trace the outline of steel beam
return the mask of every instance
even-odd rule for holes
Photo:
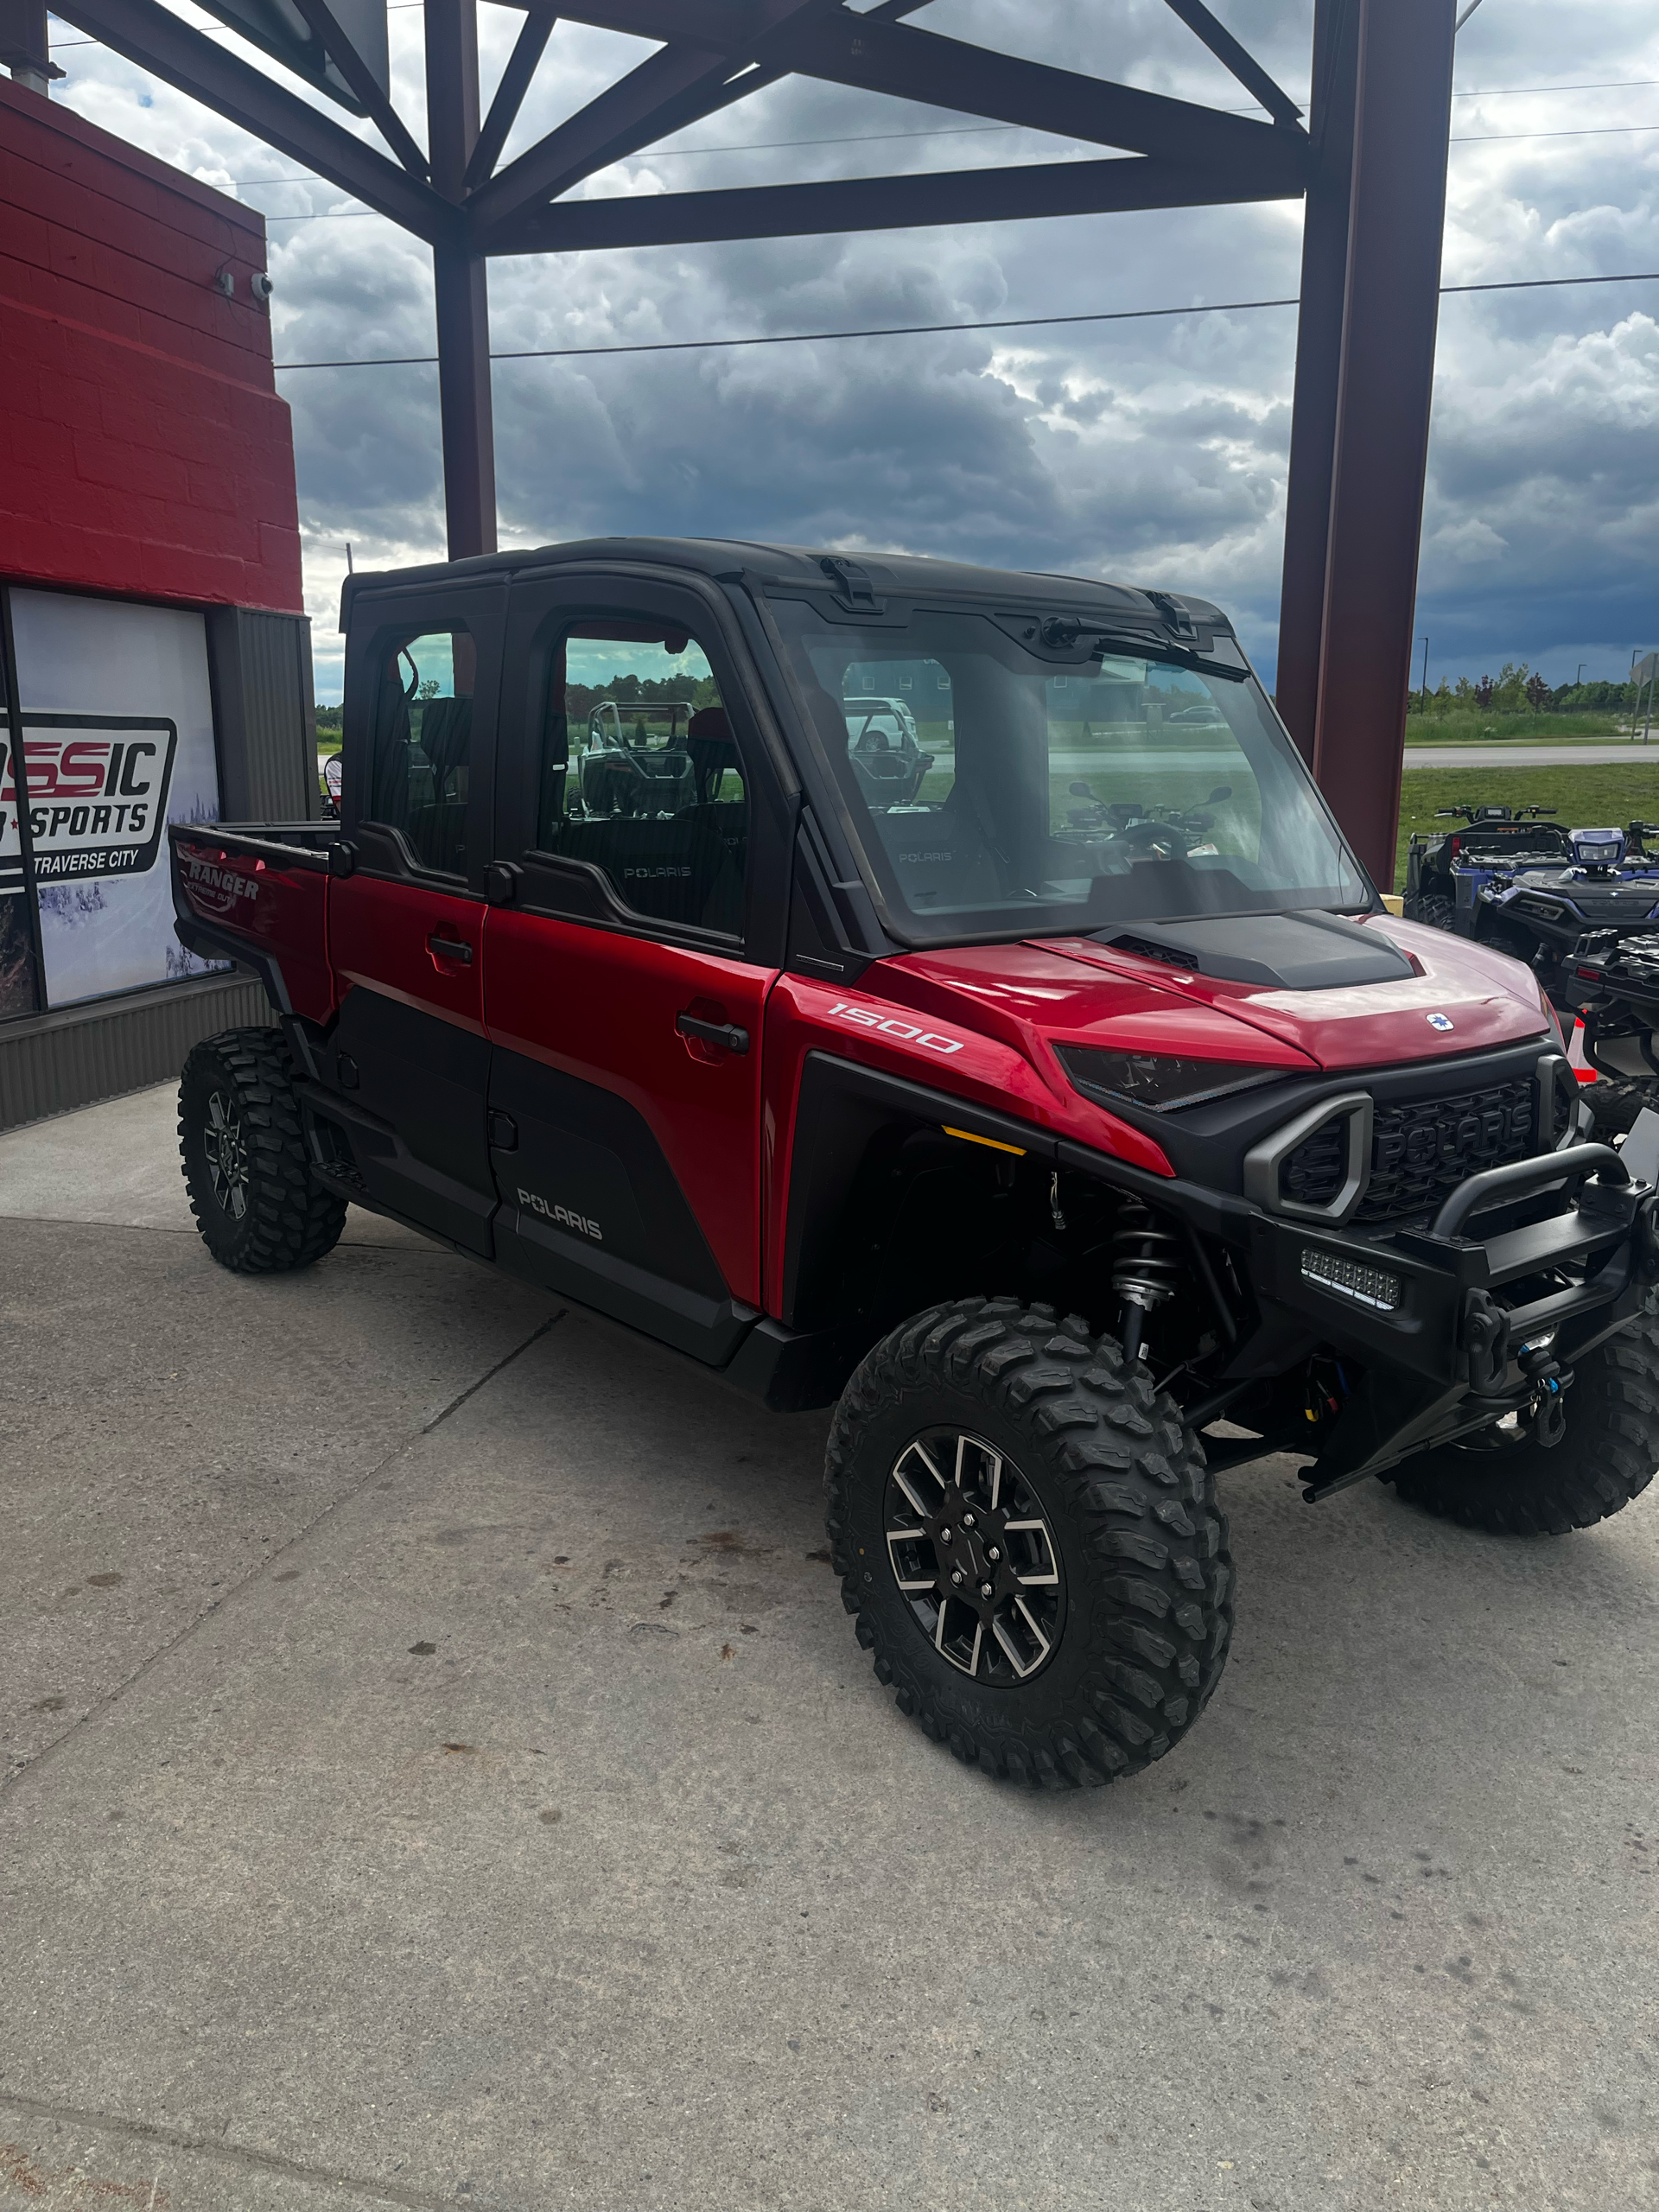
[[[1166,4],[1278,123],[1298,124],[1300,111],[1259,63],[1224,27],[1201,0],[1165,0]]]
[[[1313,760],[1347,267],[1360,0],[1316,0],[1311,118],[1312,149],[1305,222],[1282,575],[1276,696],[1279,710],[1309,766]]]
[[[1048,163],[986,171],[932,172],[856,180],[563,202],[489,235],[485,251],[501,254],[607,249],[975,223],[1101,213],[1242,203],[1298,196],[1300,188],[1241,168],[1230,172],[1126,157],[1107,161]]]
[[[393,107],[387,93],[357,50],[326,0],[293,0],[306,23],[404,169],[422,180],[429,175],[429,163]]]
[[[840,10],[789,39],[787,66],[799,74],[1038,130],[1193,164],[1260,161],[1278,162],[1300,192],[1303,134],[1297,125],[1286,129],[971,45],[893,20],[876,21]]]
[[[470,157],[463,181],[466,190],[471,193],[490,178],[558,17],[550,7],[539,7],[527,14],[505,67]]]
[[[791,33],[802,19],[839,8],[839,0],[766,0],[764,13],[749,17],[750,31],[743,46],[717,55],[693,47],[666,46],[595,98],[474,194],[469,211],[475,241],[486,241],[491,231],[572,187],[584,178],[726,102],[730,90],[744,96],[759,69],[747,69],[735,88],[729,82],[739,69],[780,57],[793,67]]]
[[[1392,887],[1433,372],[1447,157],[1456,0],[1361,0],[1349,239],[1314,747],[1314,773],[1350,839],[1382,889]]]
[[[181,90],[413,233],[430,240],[460,232],[458,213],[404,170],[151,0],[54,0],[54,12],[124,57]]]
[[[497,518],[486,264],[463,240],[445,238],[434,248],[435,315],[448,557],[464,558],[497,550]],[[426,0],[424,15],[429,149],[434,187],[445,200],[459,202],[480,130],[480,98],[475,0]]]

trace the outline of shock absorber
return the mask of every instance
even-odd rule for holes
[[[1112,1285],[1122,1306],[1121,1337],[1126,1357],[1133,1362],[1142,1355],[1142,1337],[1147,1314],[1174,1294],[1185,1268],[1180,1240],[1173,1232],[1160,1225],[1148,1207],[1138,1198],[1123,1201],[1111,1242]]]

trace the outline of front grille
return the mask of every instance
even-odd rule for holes
[[[1648,917],[1659,896],[1659,884],[1643,882],[1612,887],[1575,885],[1560,895],[1570,900],[1586,920],[1604,924],[1639,921]],[[1553,897],[1548,892],[1540,892],[1540,897]]]
[[[1535,1084],[1524,1077],[1446,1098],[1376,1105],[1374,1116],[1370,1183],[1351,1218],[1357,1225],[1391,1223],[1433,1211],[1471,1174],[1531,1155],[1535,1139]],[[1329,1205],[1338,1198],[1345,1175],[1346,1122],[1334,1121],[1321,1127],[1285,1158],[1281,1168],[1281,1196],[1305,1205]],[[1566,1084],[1557,1084],[1554,1136],[1564,1135],[1572,1103]]]
[[[1348,1119],[1344,1116],[1325,1123],[1291,1153],[1281,1166],[1281,1198],[1306,1206],[1328,1205],[1336,1198],[1346,1178],[1348,1147]]]

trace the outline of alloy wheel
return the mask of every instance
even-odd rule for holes
[[[1032,1485],[1012,1462],[984,1440],[950,1428],[932,1428],[909,1440],[893,1465],[885,1491],[884,1529],[889,1563],[912,1618],[941,1656],[958,1670],[989,1685],[1013,1686],[1029,1681],[1046,1665],[1059,1644],[1065,1616],[1065,1576],[1052,1529]]]
[[[203,1127],[204,1148],[213,1195],[222,1211],[237,1221],[244,1218],[248,1210],[249,1161],[240,1122],[222,1094],[216,1090],[208,1099],[207,1120]]]

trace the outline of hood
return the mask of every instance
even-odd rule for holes
[[[1357,955],[1340,981],[1324,982],[1329,958],[1323,929],[1307,932],[1307,957],[1300,959],[1285,924],[1295,917],[1237,918],[1226,925],[1225,949],[1206,961],[1211,970],[1226,966],[1229,975],[1173,964],[1173,944],[1152,950],[1161,935],[1179,934],[1198,957],[1209,957],[1210,946],[1190,925],[1175,933],[1142,925],[1147,951],[1088,938],[1045,941],[1042,950],[1146,987],[1154,983],[1213,1017],[1223,1014],[1329,1070],[1387,1066],[1484,1051],[1553,1033],[1537,981],[1526,966],[1484,946],[1391,916],[1369,917],[1351,932],[1371,938],[1381,957],[1368,964]],[[1265,972],[1259,981],[1239,972],[1259,965]],[[1230,1057],[1250,1057],[1235,1043]]]

